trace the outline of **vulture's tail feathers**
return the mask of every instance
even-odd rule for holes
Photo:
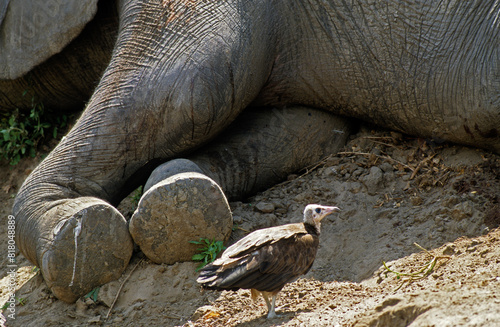
[[[253,277],[253,271],[251,271],[246,263],[246,258],[242,258],[240,263],[228,266],[210,264],[204,267],[200,272],[197,282],[201,284],[203,288],[207,289],[222,290],[220,289],[235,290],[245,287],[241,284],[241,281]]]

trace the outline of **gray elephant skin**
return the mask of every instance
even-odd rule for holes
[[[14,68],[2,73],[0,110],[4,112],[24,104],[15,100],[14,91],[32,84],[42,101],[62,110],[75,110],[86,100],[85,109],[73,128],[29,176],[15,198],[16,240],[21,253],[40,269],[50,289],[60,299],[71,303],[94,287],[118,278],[129,262],[135,241],[154,262],[170,262],[189,259],[189,252],[174,258],[163,255],[192,245],[179,243],[189,225],[191,234],[227,239],[232,225],[227,198],[241,198],[284,179],[289,174],[339,150],[358,119],[420,137],[481,147],[500,154],[500,64],[499,29],[500,4],[495,1],[345,1],[183,0],[143,1],[123,0],[113,6],[99,4],[96,16],[79,34],[61,50],[58,42],[53,56],[41,63],[34,61],[29,73],[14,77]],[[147,189],[129,223],[115,207],[126,195],[149,178]],[[2,22],[1,44],[9,47],[7,29],[18,20],[12,19],[14,0],[0,7]],[[182,212],[189,212],[186,219],[179,218]],[[76,64],[92,55],[83,65]]]

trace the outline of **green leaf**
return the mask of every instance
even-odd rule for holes
[[[10,141],[10,135],[8,131],[9,130],[2,130],[3,137],[5,142]]]
[[[207,264],[213,262],[217,257],[220,252],[225,249],[222,241],[215,241],[215,239],[210,240],[205,238],[205,239],[201,237],[199,241],[189,241],[189,243],[200,245],[206,245],[197,249],[200,253],[192,255],[192,261],[201,261],[204,263],[195,270],[197,271]]]
[[[84,296],[84,298],[90,298],[95,302],[97,302],[98,293],[100,289],[99,285],[98,287],[94,288],[94,289]]]
[[[205,255],[201,254],[194,254],[191,259],[194,261],[200,261],[204,259],[205,257]]]
[[[197,272],[203,268],[206,264],[204,263],[200,264],[195,270]]]
[[[17,165],[19,163],[20,159],[20,155],[18,154],[13,157],[12,158],[10,162],[10,165]]]

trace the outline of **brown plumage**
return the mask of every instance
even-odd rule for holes
[[[319,243],[320,223],[323,217],[340,210],[336,207],[332,207],[310,204],[304,209],[304,221],[300,223],[290,224],[258,230],[251,233],[228,248],[219,259],[203,268],[197,280],[206,289],[225,290],[252,289],[252,299],[260,292],[263,296],[268,307],[268,318],[275,318],[275,302],[278,292],[288,283],[309,271],[314,261]],[[272,295],[272,302],[268,299]]]

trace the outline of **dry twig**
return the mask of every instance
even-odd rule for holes
[[[421,269],[416,272],[412,273],[404,273],[395,271],[388,268],[385,261],[382,263],[387,271],[396,274],[396,278],[401,280],[400,285],[393,291],[395,292],[401,288],[405,283],[408,285],[413,282],[427,277],[433,272],[435,267],[439,260],[443,259],[450,260],[452,256],[434,256],[427,250],[415,242],[414,245],[426,252],[426,254],[432,257],[430,261],[424,264]]]
[[[419,163],[415,169],[413,171],[410,177],[410,181],[411,180],[415,177],[418,172],[423,166],[425,164],[433,158],[434,158],[436,154],[432,154],[434,155],[428,157],[421,161]]]
[[[105,320],[107,320],[116,302],[121,291],[123,287],[126,282],[130,277],[135,270],[143,260],[142,258],[134,267],[129,274],[123,281],[120,286],[114,299],[113,302],[110,307],[105,318]]]
[[[359,155],[366,156],[371,157],[369,156],[374,156],[391,161],[401,165],[406,168],[412,171],[414,171],[414,168],[408,165],[403,163],[404,162],[399,161],[387,156],[379,155],[373,153],[357,152],[340,152],[337,154],[344,155]]]

